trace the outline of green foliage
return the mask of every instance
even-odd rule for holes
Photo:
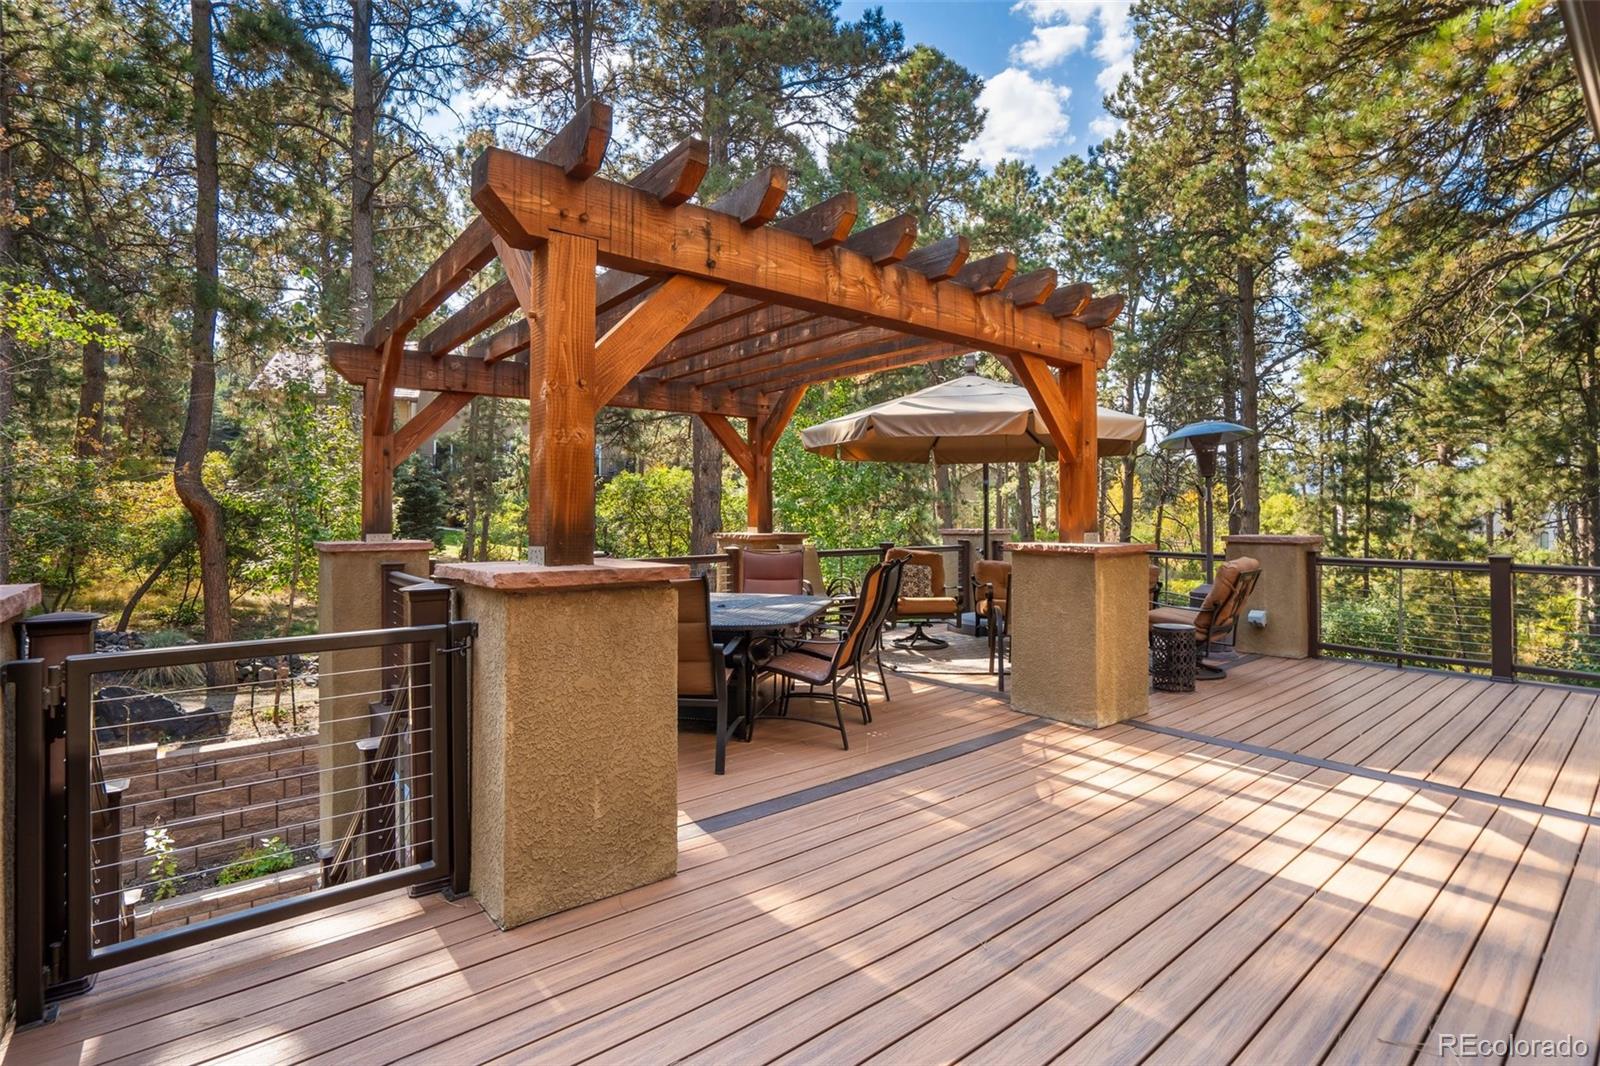
[[[396,513],[396,531],[402,538],[432,541],[436,547],[443,547],[442,531],[445,524],[448,501],[443,480],[431,461],[415,454],[397,471],[395,488],[398,498]]]
[[[856,97],[856,123],[850,134],[831,149],[829,163],[833,180],[842,188],[857,192],[878,218],[909,211],[918,217],[924,239],[941,236],[975,197],[980,170],[978,163],[965,155],[964,148],[982,129],[985,115],[976,103],[982,80],[932,47],[918,44],[899,64],[871,81]]]
[[[81,345],[93,341],[109,348],[121,347],[125,340],[114,318],[108,314],[89,308],[69,294],[54,288],[29,282],[0,284],[0,330],[9,331],[19,344],[30,347],[41,347],[51,344]]]
[[[259,846],[248,848],[235,860],[226,865],[217,875],[218,885],[227,885],[288,870],[294,866],[293,850],[278,835],[261,839]]]
[[[597,545],[600,550],[619,557],[666,557],[690,554],[690,505],[693,488],[692,472],[681,467],[651,466],[642,473],[620,472],[598,490],[596,502]],[[740,528],[744,522],[744,497],[741,487],[731,481],[723,486],[723,528]]]

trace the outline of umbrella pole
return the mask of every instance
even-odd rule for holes
[[[990,546],[991,536],[990,531],[991,521],[990,498],[990,468],[988,463],[982,463],[983,510],[983,532],[982,557],[986,560],[990,558]]]

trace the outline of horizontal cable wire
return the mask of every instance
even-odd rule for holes
[[[95,843],[144,836],[147,832],[162,829],[168,830],[215,820],[219,816],[263,809],[285,803],[293,803],[313,798],[328,797],[364,791],[369,787],[379,787],[392,784],[396,785],[422,780],[431,780],[432,772],[414,775],[395,775],[369,785],[365,784],[316,793],[312,797],[298,796],[221,809],[201,815],[184,816],[176,821],[133,827],[105,836],[92,838]],[[174,845],[180,848],[207,846],[241,838],[225,838],[215,841],[204,841],[189,845]],[[315,820],[276,827],[261,827],[261,833],[277,828],[294,828],[322,821],[320,817]],[[246,834],[244,839],[257,834]]]
[[[141,883],[122,887],[118,889],[90,894],[91,902],[119,895],[123,892],[167,881],[180,881],[216,873],[238,864],[239,858],[222,864],[190,871],[180,871],[169,877],[155,877]],[[392,827],[368,829],[353,835],[355,839],[392,832],[398,835],[404,830],[430,823],[434,820],[430,817],[405,821],[397,820]],[[106,870],[115,865],[135,864],[154,860],[156,856],[142,856],[138,858],[121,859],[99,865],[97,869]],[[284,850],[292,854],[317,849],[333,841],[319,841],[300,845],[285,845]],[[431,835],[425,840],[418,840],[405,847],[398,846],[390,851],[373,853],[373,857],[388,854],[397,854],[423,843],[433,843]],[[364,859],[364,854],[352,858]],[[224,888],[229,886],[207,886]]]

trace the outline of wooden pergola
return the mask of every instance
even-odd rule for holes
[[[391,532],[394,467],[440,430],[477,394],[529,400],[529,558],[551,564],[586,564],[594,558],[594,417],[606,404],[692,414],[706,423],[747,478],[750,526],[772,529],[771,452],[809,385],[985,350],[1004,360],[1039,408],[1060,455],[1059,529],[1070,540],[1096,528],[1096,373],[1112,352],[1109,326],[1123,305],[1121,296],[1094,298],[1088,284],[1059,285],[1053,269],[1022,272],[1009,252],[970,261],[967,241],[957,236],[916,249],[917,221],[907,214],[855,232],[858,197],[846,192],[780,219],[789,175],[773,165],[710,204],[690,203],[708,169],[707,145],[690,138],[624,183],[596,176],[610,140],[611,108],[592,101],[534,157],[489,148],[474,163],[471,198],[480,213],[359,343],[330,344],[330,360],[342,376],[363,388],[363,528],[370,538]],[[412,330],[498,256],[506,275],[413,342]],[[401,425],[395,425],[397,387],[439,394]]]

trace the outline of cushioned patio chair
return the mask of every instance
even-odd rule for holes
[[[982,620],[988,641],[989,671],[995,673],[1000,634],[1008,627],[1011,577],[1011,563],[997,560],[980,560],[975,563],[972,579],[972,600],[975,614]]]
[[[1260,564],[1255,558],[1241,557],[1226,562],[1218,569],[1211,589],[1198,609],[1175,607],[1158,607],[1149,612],[1150,625],[1165,623],[1187,624],[1195,627],[1197,651],[1201,659],[1199,679],[1217,679],[1225,676],[1225,669],[1204,659],[1215,647],[1232,647],[1235,641],[1237,624],[1244,613],[1246,603],[1260,576]]]
[[[904,560],[905,565],[900,584],[900,591],[890,616],[895,622],[906,621],[913,623],[912,633],[893,642],[900,648],[912,649],[919,647],[943,648],[948,646],[948,641],[928,635],[923,626],[940,621],[951,621],[959,618],[959,601],[948,593],[945,578],[943,552],[892,547],[885,555],[885,561]]]
[[[878,564],[869,571],[863,580],[856,609],[838,641],[807,641],[808,648],[795,647],[779,654],[765,663],[763,670],[783,680],[778,715],[781,720],[805,722],[839,730],[845,751],[850,746],[841,708],[846,703],[860,708],[864,721],[871,721],[860,666],[868,646],[872,621],[883,617],[881,600],[885,587],[885,564]],[[815,718],[791,718],[787,712],[794,697],[831,700],[837,725]],[[854,681],[856,696],[841,695],[840,686]],[[825,657],[818,653],[824,648],[830,653]],[[805,690],[797,690],[797,683],[807,686]]]
[[[804,576],[805,554],[801,551],[760,551],[747,549],[742,554],[741,581],[737,592],[801,595],[811,595],[812,588]]]
[[[730,705],[729,688],[733,671],[727,661],[738,641],[719,646],[712,637],[710,599],[711,584],[709,574],[702,577],[673,581],[678,599],[678,643],[677,686],[680,721],[684,710],[708,710],[712,711],[716,732],[714,770],[716,774],[724,774],[726,746],[732,727],[729,721]]]
[[[878,604],[875,618],[869,620],[866,639],[867,643],[861,654],[864,667],[869,653],[875,661],[885,700],[892,699],[882,658],[882,634],[897,600],[905,560],[897,559],[882,565],[882,588],[877,598]],[[829,641],[805,641],[797,645],[798,649],[822,658],[831,658],[834,645]],[[830,627],[841,637],[863,600],[858,598],[855,606],[851,606],[842,616],[842,620]],[[870,700],[863,709],[863,722],[871,723]]]

